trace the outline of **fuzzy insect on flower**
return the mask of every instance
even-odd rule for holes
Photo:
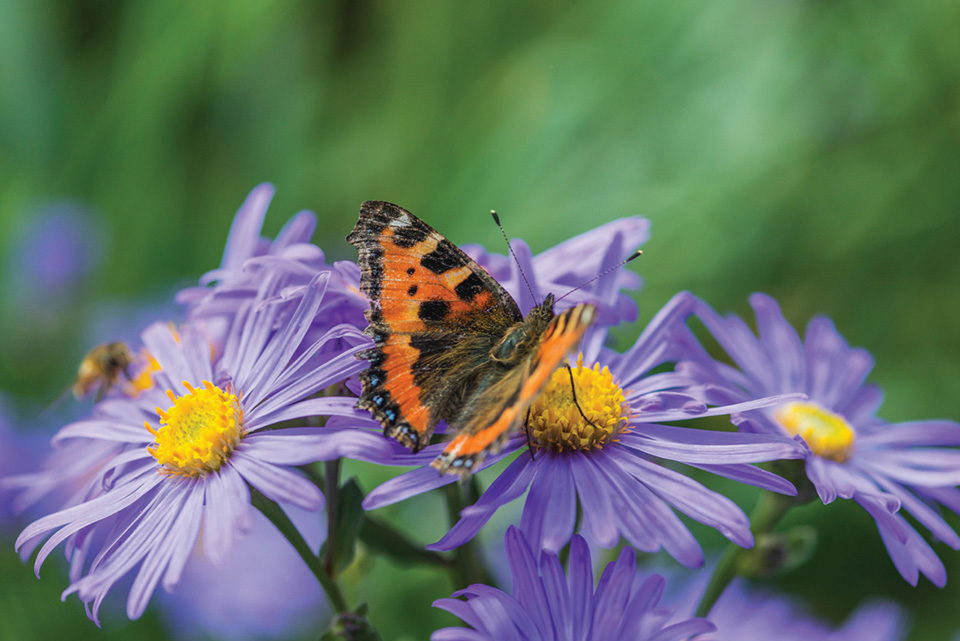
[[[960,537],[942,516],[937,504],[957,513],[960,502],[960,449],[960,424],[946,419],[890,423],[876,416],[883,397],[881,390],[865,381],[873,366],[873,357],[863,349],[850,348],[829,319],[821,316],[810,321],[802,340],[771,297],[757,293],[749,300],[755,311],[758,335],[737,315],[722,317],[702,301],[696,303],[696,315],[734,363],[734,367],[713,358],[688,331],[684,339],[686,355],[679,369],[711,390],[711,398],[718,403],[737,403],[775,394],[803,393],[808,400],[784,403],[736,414],[733,418],[743,433],[803,439],[809,447],[804,458],[806,476],[825,505],[839,498],[854,500],[872,516],[896,568],[906,580],[915,585],[921,572],[939,587],[946,583],[946,570],[932,548],[900,512],[901,508],[940,540],[955,549],[960,549]]]
[[[316,511],[324,501],[319,488],[291,467],[341,456],[345,452],[384,456],[385,439],[357,430],[339,430],[311,425],[308,416],[354,415],[352,398],[315,394],[357,373],[356,347],[366,342],[353,325],[336,325],[319,332],[314,321],[327,292],[329,273],[319,273],[294,296],[279,296],[285,282],[282,273],[267,274],[255,296],[241,303],[223,342],[215,352],[201,324],[183,325],[175,335],[166,324],[156,323],[143,331],[143,344],[161,368],[153,373],[154,386],[134,398],[107,399],[96,406],[92,417],[63,427],[54,438],[54,444],[103,442],[118,446],[107,461],[100,461],[73,505],[32,522],[20,535],[15,545],[27,554],[43,541],[35,562],[36,572],[56,546],[66,541],[72,581],[63,596],[77,592],[94,622],[109,590],[126,574],[135,573],[126,606],[130,618],[141,616],[159,582],[169,591],[177,586],[186,563],[201,540],[204,554],[215,563],[227,557],[234,537],[250,528],[251,490],[279,503]],[[284,423],[283,429],[266,429]]]

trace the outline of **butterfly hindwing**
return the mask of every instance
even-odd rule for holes
[[[488,452],[496,452],[506,440],[523,422],[527,411],[554,372],[578,343],[596,316],[595,306],[584,304],[567,310],[553,317],[542,334],[536,337],[535,348],[523,355],[521,363],[509,370],[481,394],[477,395],[474,403],[465,405],[461,414],[457,419],[458,433],[431,465],[442,473],[449,471],[465,474],[470,472]]]
[[[362,290],[373,302],[366,315],[371,325],[364,331],[374,339],[375,346],[359,355],[370,362],[370,367],[360,375],[363,386],[358,407],[370,410],[385,428],[385,432],[416,452],[428,443],[436,423],[442,418],[449,418],[458,408],[464,386],[490,368],[489,352],[510,327],[524,320],[514,300],[484,269],[430,226],[398,206],[379,201],[363,202],[357,226],[346,239],[358,248]]]

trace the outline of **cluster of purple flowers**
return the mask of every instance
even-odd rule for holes
[[[915,525],[957,550],[960,539],[941,513],[960,510],[960,424],[947,420],[888,423],[876,416],[882,393],[865,381],[873,363],[867,352],[849,346],[825,317],[812,320],[802,340],[770,297],[753,296],[758,335],[736,316],[722,317],[691,293],[679,293],[656,314],[633,345],[620,353],[609,348],[608,329],[636,319],[636,306],[624,290],[639,286],[637,276],[616,266],[648,238],[648,222],[638,217],[617,220],[535,256],[523,241],[512,241],[515,260],[470,246],[464,249],[516,298],[524,314],[546,296],[589,283],[558,303],[558,310],[588,301],[599,311],[568,371],[562,368],[532,407],[525,429],[484,460],[478,474],[488,485],[430,551],[452,551],[474,538],[501,507],[523,497],[519,522],[505,535],[513,592],[475,583],[436,603],[471,627],[438,629],[432,639],[642,639],[661,641],[773,638],[778,616],[747,630],[737,610],[762,601],[741,589],[728,591],[705,619],[663,606],[664,578],[638,574],[635,553],[664,551],[687,568],[704,564],[704,552],[680,515],[709,526],[743,549],[755,545],[749,518],[734,501],[700,481],[714,475],[785,496],[798,495],[795,484],[756,464],[787,459],[803,471],[800,495],[812,487],[823,503],[851,498],[871,515],[899,573],[914,585],[920,573],[942,587],[946,569]],[[366,365],[354,355],[369,346],[358,266],[350,261],[328,263],[322,250],[310,242],[316,218],[309,211],[295,215],[273,240],[261,237],[261,227],[273,190],[267,184],[253,190],[234,220],[220,267],[177,295],[186,320],[176,326],[158,320],[141,334],[144,379],[136,390],[112,388],[87,417],[59,429],[47,468],[0,481],[27,506],[57,492],[61,505],[24,528],[15,545],[26,559],[36,548],[35,572],[61,543],[71,566],[68,594],[77,593],[94,622],[110,589],[129,576],[127,615],[141,616],[158,586],[203,598],[198,563],[221,567],[261,518],[252,508],[253,492],[297,514],[322,508],[325,494],[307,471],[313,463],[347,458],[409,469],[368,493],[362,507],[371,511],[456,481],[455,475],[439,475],[429,464],[445,446],[437,442],[414,454],[382,435],[379,423],[355,408],[358,375]],[[860,615],[841,629],[810,622],[806,639],[868,638],[902,638],[899,616],[863,624]],[[590,554],[624,544],[595,586]],[[689,325],[697,318],[725,353],[710,354]],[[737,429],[711,429],[719,422],[690,420],[726,416]],[[483,470],[503,462],[500,473],[488,480]]]

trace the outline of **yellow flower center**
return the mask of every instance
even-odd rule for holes
[[[839,462],[845,461],[851,454],[856,434],[853,429],[842,416],[828,411],[813,403],[787,403],[776,410],[775,417],[791,435],[800,435],[816,455]]]
[[[237,396],[230,391],[222,390],[208,381],[203,381],[204,389],[196,389],[186,382],[182,382],[189,393],[178,397],[171,391],[166,392],[174,405],[165,411],[157,407],[161,425],[157,431],[145,422],[146,429],[155,437],[155,444],[147,448],[167,473],[189,476],[201,476],[219,469],[228,458],[243,436],[243,413]]]
[[[617,441],[616,437],[626,429],[630,416],[630,408],[623,391],[615,381],[609,369],[595,364],[592,369],[583,365],[583,355],[579,354],[576,367],[571,369],[576,400],[575,404],[570,373],[565,366],[554,372],[541,394],[531,406],[528,423],[528,433],[531,445],[537,449],[544,448],[555,451],[601,449],[607,443]]]

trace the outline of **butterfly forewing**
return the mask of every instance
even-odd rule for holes
[[[398,206],[379,201],[363,202],[357,226],[346,239],[358,248],[362,290],[372,301],[366,333],[374,339],[375,347],[361,354],[371,365],[361,376],[363,388],[358,407],[370,410],[390,435],[415,451],[427,444],[438,420],[449,416],[466,381],[478,376],[476,370],[488,366],[489,351],[511,326],[524,320],[514,300],[485,270],[430,226]]]

